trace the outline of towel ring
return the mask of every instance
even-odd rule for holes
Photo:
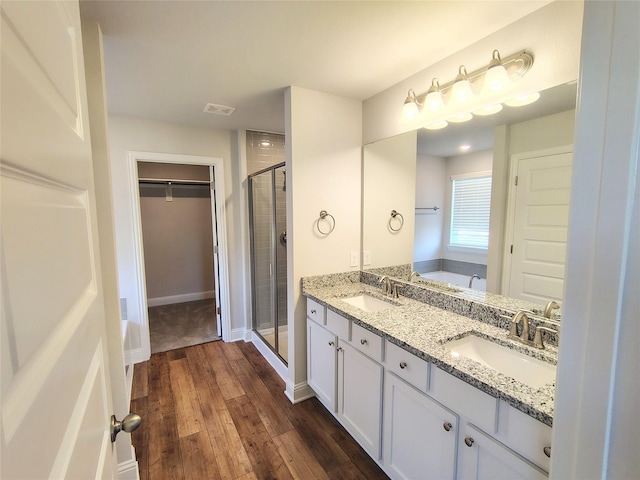
[[[330,234],[334,230],[336,223],[334,217],[325,210],[321,210],[319,216],[316,222],[316,228],[320,234],[326,236]],[[329,223],[330,227],[327,231],[323,231],[320,226],[321,220],[325,220]],[[327,221],[327,217],[331,217],[331,222]]]
[[[391,214],[391,216],[388,222],[388,226],[391,231],[396,232],[400,231],[402,228],[404,223],[404,219],[402,215],[398,212],[396,210],[392,210],[390,216]],[[400,224],[398,228],[397,229],[393,228],[392,224],[392,220],[396,218],[399,217],[400,219]]]

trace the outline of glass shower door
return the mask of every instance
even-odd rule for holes
[[[273,350],[283,361],[287,362],[287,299],[286,294],[287,282],[286,235],[286,202],[285,197],[286,181],[283,163],[251,175],[249,181],[250,227],[252,272],[253,329]]]

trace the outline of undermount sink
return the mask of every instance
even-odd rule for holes
[[[452,356],[457,357],[461,356],[468,358],[530,386],[538,388],[553,382],[556,377],[556,366],[531,357],[489,340],[473,335],[469,335],[459,339],[445,343],[443,346],[451,351]]]
[[[374,313],[386,309],[393,308],[395,305],[370,295],[366,294],[361,294],[359,295],[343,299],[341,300],[357,308],[370,313]]]

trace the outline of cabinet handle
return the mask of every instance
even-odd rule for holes
[[[338,347],[337,350],[339,352],[343,350],[342,347]]]
[[[403,361],[402,363],[401,361],[399,365],[401,369],[405,369],[407,367],[407,363]]]
[[[311,314],[316,314],[317,313],[315,309],[312,309],[311,312]]]
[[[361,345],[366,345],[368,343],[366,339],[361,339],[360,341]]]
[[[448,432],[449,431],[451,430],[452,426],[453,425],[449,422],[445,422],[443,425],[444,430]]]
[[[551,447],[544,447],[543,450],[544,454],[548,457],[550,458],[551,456]]]
[[[465,444],[469,447],[472,447],[473,443],[474,445],[474,440],[473,438],[468,436],[464,440]]]
[[[335,344],[335,342],[334,341],[330,341],[328,344],[330,345],[328,346],[334,346]]]

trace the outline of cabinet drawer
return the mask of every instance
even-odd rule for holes
[[[387,341],[385,346],[386,350],[385,355],[385,367],[420,390],[425,391],[427,390],[429,370],[429,363],[412,354],[398,346]]]
[[[354,323],[352,326],[352,344],[359,350],[378,362],[382,362],[382,340],[380,336]]]
[[[472,423],[491,435],[496,432],[496,422],[498,406],[498,399],[491,396],[435,366],[432,366],[430,374],[429,393],[436,400],[465,417]]]
[[[326,325],[328,329],[334,333],[339,337],[345,340],[350,340],[350,327],[351,321],[333,311],[327,309],[326,318]]]
[[[505,442],[512,449],[547,472],[549,471],[550,459],[544,452],[545,447],[551,447],[552,428],[509,405],[502,401],[501,412],[504,408],[508,409]],[[502,421],[504,417],[501,413],[500,417]]]
[[[315,301],[311,299],[307,298],[307,317],[322,325],[326,324],[326,308]]]

